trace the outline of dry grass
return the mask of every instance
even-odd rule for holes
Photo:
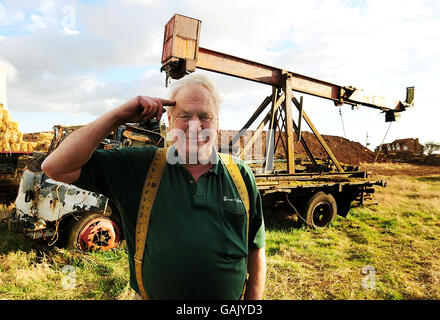
[[[89,299],[131,299],[135,292],[128,287],[128,265],[126,253],[122,248],[111,252],[83,254],[77,251],[69,251],[52,247],[48,248],[29,241],[20,234],[9,233],[2,225],[0,231],[0,299],[34,299],[43,300],[47,299],[64,300]],[[73,288],[69,287],[69,282],[72,277],[75,278]],[[67,265],[69,269],[65,269]]]
[[[378,206],[352,208],[347,218],[338,218],[328,230],[302,230],[281,227],[267,228],[268,278],[265,299],[298,299],[302,300],[317,299],[440,299],[440,261],[439,257],[440,249],[440,175],[414,176],[400,175],[387,176],[388,187],[377,189],[376,198],[379,202]],[[366,289],[361,285],[366,275],[361,271],[367,265],[375,267],[376,289]],[[397,170],[408,169],[405,165],[398,166]]]
[[[347,218],[337,218],[330,228],[323,230],[311,230],[294,228],[288,223],[268,223],[266,248],[268,268],[264,299],[296,300],[330,299],[440,299],[440,188],[440,175],[387,175],[388,187],[378,188],[375,197],[380,202],[378,206],[352,208]],[[127,256],[124,250],[84,255],[77,252],[44,247],[25,239],[22,235],[9,232],[0,224],[0,299],[132,299],[134,292],[128,287],[128,269]],[[63,269],[68,264],[76,269],[75,289],[64,289],[62,283],[64,276]],[[363,288],[362,283],[366,276],[362,271],[365,266],[374,266],[376,285],[374,289]],[[400,172],[409,168],[391,165],[390,169],[382,166],[383,172],[394,169]]]

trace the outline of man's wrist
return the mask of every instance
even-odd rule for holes
[[[121,112],[120,107],[118,107],[108,112],[104,117],[103,121],[107,122],[109,130],[109,131],[113,131],[114,130],[121,125],[122,125],[127,122],[127,120],[124,116],[123,112]]]

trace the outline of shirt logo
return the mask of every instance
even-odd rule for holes
[[[233,199],[229,198],[226,196],[224,196],[223,201],[226,202],[231,202],[242,203],[241,199],[236,199],[238,198]]]

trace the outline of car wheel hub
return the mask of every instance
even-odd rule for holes
[[[120,231],[118,227],[115,223],[108,219],[101,218],[97,218],[88,222],[81,231],[79,235],[79,246],[82,251],[93,251],[98,250],[105,251],[114,248],[118,246],[120,241]]]

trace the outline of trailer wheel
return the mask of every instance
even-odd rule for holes
[[[307,224],[311,227],[316,229],[328,227],[331,222],[336,218],[337,212],[337,207],[335,198],[331,195],[323,192],[318,192],[309,200],[306,206],[304,211]]]
[[[78,249],[83,252],[94,251],[104,251],[119,247],[121,243],[122,229],[118,221],[107,216],[97,213],[83,213],[83,214],[72,216],[70,220],[66,225],[64,229],[64,233],[65,239],[64,244],[66,248],[73,249]]]

